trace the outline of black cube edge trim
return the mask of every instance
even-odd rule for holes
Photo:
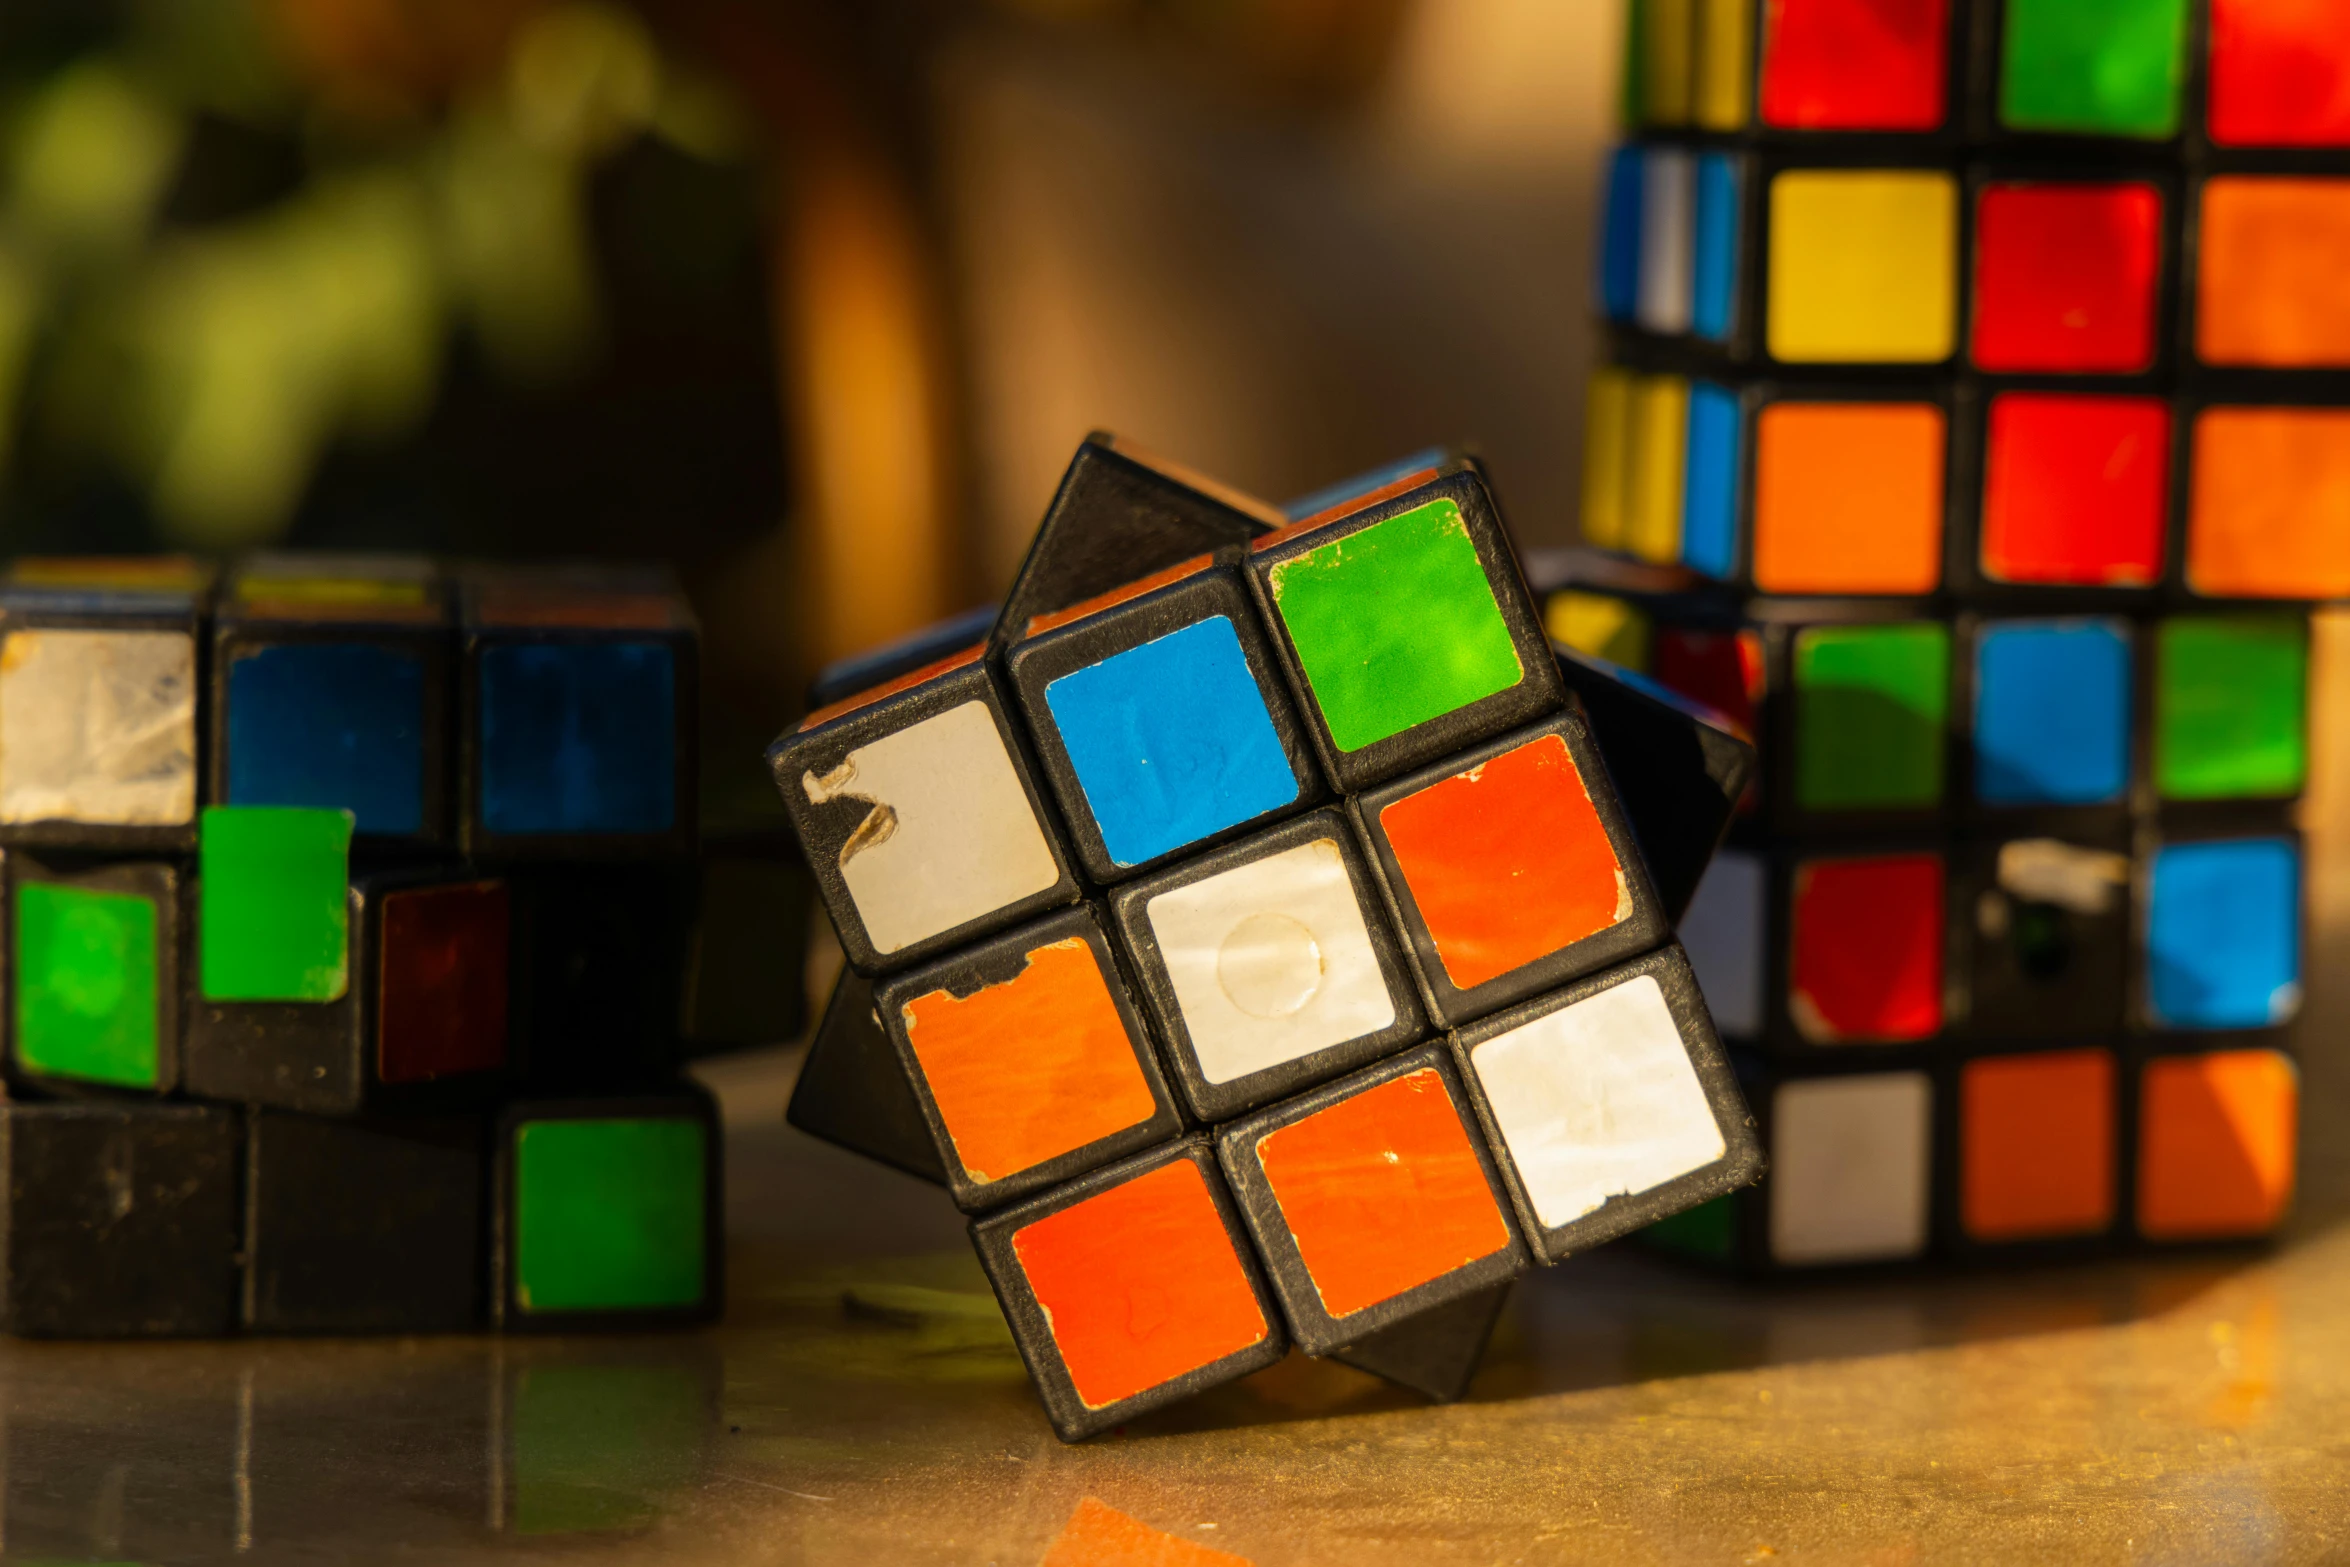
[[[1281,1313],[1207,1137],[1195,1135],[1089,1174],[1028,1202],[972,1220],[969,1228],[978,1257],[991,1282],[1045,1411],[1061,1440],[1074,1443],[1112,1429],[1129,1420],[1277,1363],[1291,1348]],[[1264,1319],[1265,1336],[1257,1343],[1129,1397],[1096,1407],[1084,1404],[1057,1349],[1049,1319],[1030,1286],[1013,1244],[1015,1235],[1026,1226],[1178,1160],[1189,1160],[1199,1169]]]
[[[1464,1028],[1453,1036],[1455,1063],[1482,1130],[1495,1155],[1529,1249],[1536,1261],[1548,1266],[1760,1180],[1766,1161],[1758,1126],[1717,1035],[1687,957],[1676,944]],[[1563,1225],[1545,1226],[1527,1188],[1475,1066],[1476,1048],[1526,1025],[1643,977],[1656,980],[1725,1147],[1719,1158],[1644,1191],[1611,1196],[1599,1207]]]
[[[844,966],[807,1050],[785,1112],[785,1122],[810,1136],[943,1187],[947,1177],[917,1099],[873,1006],[871,981]]]
[[[1441,1403],[1455,1402],[1465,1397],[1509,1298],[1513,1283],[1504,1283],[1405,1321],[1326,1357]]]
[[[1192,1114],[1201,1122],[1218,1123],[1335,1077],[1414,1044],[1428,1028],[1408,956],[1356,834],[1338,809],[1326,807],[1194,859],[1149,879],[1115,888],[1108,899],[1112,922],[1132,962],[1142,997],[1159,1029],[1167,1066]],[[1154,898],[1325,838],[1336,844],[1357,898],[1395,1017],[1389,1027],[1235,1078],[1211,1083],[1201,1066],[1149,914]]]
[[[1493,1155],[1479,1129],[1447,1046],[1435,1041],[1220,1129],[1216,1138],[1217,1155],[1287,1317],[1293,1342],[1308,1355],[1329,1355],[1425,1313],[1511,1280],[1526,1272],[1531,1261]],[[1444,1275],[1338,1318],[1324,1308],[1320,1289],[1305,1264],[1256,1151],[1261,1139],[1357,1094],[1423,1070],[1437,1071],[1478,1162],[1507,1238],[1504,1246]]]
[[[948,1191],[958,1208],[969,1214],[988,1211],[1073,1179],[1083,1173],[1180,1136],[1186,1128],[1125,972],[1105,931],[1090,905],[1080,904],[989,939],[993,952],[961,951],[927,966],[898,973],[874,988],[876,1013],[931,1137]],[[992,1180],[976,1180],[966,1168],[902,1017],[902,1008],[915,997],[943,990],[961,1000],[1014,978],[1027,967],[1005,960],[1071,938],[1083,940],[1097,961],[1153,1102],[1152,1116],[1050,1159]]]

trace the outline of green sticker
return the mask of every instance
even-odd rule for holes
[[[524,1124],[517,1136],[515,1154],[516,1298],[523,1309],[535,1312],[677,1308],[702,1304],[705,1286],[706,1128],[695,1118],[550,1119]]]
[[[1795,638],[1796,798],[1802,809],[1827,811],[1913,808],[1935,805],[1943,796],[1949,665],[1949,634],[1941,624],[1914,624],[1806,628]]]
[[[1356,751],[1519,684],[1524,668],[1457,504],[1446,498],[1389,518],[1271,568],[1271,595],[1335,745],[1342,752]]]
[[[2178,132],[2184,56],[2185,0],[2008,0],[2001,62],[2000,117],[2004,126],[2016,130],[2165,138]]]
[[[153,1088],[158,1083],[158,918],[154,903],[139,895],[28,881],[18,884],[16,902],[17,1056],[27,1068],[42,1073],[128,1087]]]
[[[349,811],[277,807],[208,807],[202,813],[199,850],[200,989],[205,1000],[331,1002],[348,991],[348,861],[354,819]]]
[[[2154,775],[2163,798],[2181,800],[2290,796],[2303,788],[2306,772],[2307,639],[2303,621],[2290,615],[2173,619],[2158,628],[2154,734]]]

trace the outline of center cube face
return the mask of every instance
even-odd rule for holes
[[[2148,588],[2160,580],[2165,562],[2171,487],[2172,410],[2158,397],[2003,392],[1990,398],[1987,416],[1978,569],[1987,581],[2018,587]]]
[[[1997,116],[2000,127],[2012,132],[2070,134],[2163,140],[2179,130],[2186,64],[2187,0],[2004,0],[1998,61]]]
[[[199,992],[206,1001],[332,1002],[343,998],[351,984],[347,896],[352,818],[348,811],[268,807],[211,807],[201,821],[199,895]]]
[[[2157,354],[2159,288],[2162,277],[2163,193],[2154,183],[1992,180],[1977,195],[1970,361],[1979,369],[2003,373],[2134,374],[2153,369]]]
[[[2350,593],[2350,537],[2340,525],[2336,496],[2350,486],[2350,408],[2211,406],[2194,413],[2184,556],[2187,587],[2206,598],[2322,598]]]
[[[2154,849],[2145,877],[2142,918],[2145,945],[2140,1015],[2150,1028],[2181,1031],[2258,1030],[2286,1024],[2298,1013],[2303,991],[2301,967],[2302,875],[2300,846],[2294,839],[2278,836],[2165,842]]]
[[[1110,908],[1190,1110],[1202,1121],[1217,1122],[1400,1049],[1419,1038],[1425,1027],[1410,965],[1350,828],[1339,811],[1325,809],[1115,891]]]
[[[956,1202],[968,1212],[992,1208],[1177,1135],[1182,1128],[1147,1033],[1093,911],[1082,905],[982,942],[944,960],[897,976],[876,989],[876,1006],[917,1094]]]
[[[1030,635],[1011,649],[1005,663],[1085,869],[1098,882],[1112,882],[1308,802],[1321,791],[1318,774],[1241,580],[1205,556],[1170,584]]]
[[[1610,782],[1580,714],[1571,712],[1471,750],[1354,799],[1349,804],[1406,938],[1435,1021],[1456,1026],[1649,949],[1665,938],[1669,929]]]
[[[1751,1182],[1761,1170],[1760,1146],[1685,956],[1668,948],[1473,1026],[1456,1035],[1457,1065],[1498,1158],[1530,1252],[1546,1265]]]
[[[515,1105],[506,1112],[500,1135],[502,1297],[499,1310],[505,1326],[580,1328],[626,1322],[702,1320],[718,1311],[719,1212],[716,1128],[708,1104],[696,1101],[577,1102]]]
[[[226,649],[225,706],[225,804],[349,809],[361,834],[408,837],[426,832],[427,753],[426,661],[421,651],[377,643],[304,640]]]
[[[128,864],[81,872],[55,872],[19,854],[10,857],[15,1065],[26,1074],[127,1089],[169,1093],[179,1078],[178,937],[181,925],[179,874],[168,864]]]
[[[1509,1216],[1507,1198],[1483,1140],[1470,1123],[1467,1102],[1443,1046],[1427,1046],[1236,1123],[1218,1134],[1218,1154],[1300,1349],[1325,1355],[1393,1324],[1500,1284],[1525,1270],[1528,1255]]]
[[[1075,902],[1078,891],[1014,720],[977,647],[818,713],[770,748],[768,757],[850,961],[868,973],[907,966],[1051,907]]]
[[[1464,471],[1331,521],[1269,536],[1257,546],[1249,568],[1326,770],[1343,791],[1360,789],[1558,706],[1562,691],[1541,627],[1489,498],[1473,471]]]
[[[1975,1038],[2004,1040],[2109,1038],[2123,1029],[2127,973],[2133,948],[2129,843],[2126,829],[2116,826],[2104,835],[2015,837],[1979,844],[1955,857],[1954,950],[1972,953],[1962,967],[1965,1033]]]
[[[0,638],[0,825],[70,823],[78,826],[185,830],[196,815],[196,645],[189,632],[160,630],[22,629]]]
[[[1280,1360],[1289,1342],[1207,1142],[1192,1139],[1147,1153],[972,1224],[973,1238],[1043,1402],[1061,1438],[1073,1441]]]

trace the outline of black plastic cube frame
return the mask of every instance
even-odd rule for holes
[[[234,1107],[177,1103],[85,1102],[0,1105],[0,1166],[6,1177],[7,1222],[0,1236],[0,1325],[16,1336],[84,1338],[224,1335],[236,1325],[240,1247],[238,1195],[242,1112]]]
[[[699,868],[691,864],[640,862],[627,864],[544,864],[512,867],[505,877],[513,902],[509,1075],[534,1097],[631,1091],[671,1079],[678,1065],[683,984]]]
[[[2070,1039],[2109,1037],[2120,1033],[2132,959],[2131,842],[2126,827],[2097,834],[2018,831],[1956,844],[1947,867],[1952,956],[1964,985],[1952,991],[1966,1009],[1952,1020],[1954,1034],[1976,1041],[2051,1044]]]
[[[1049,781],[1083,870],[1097,884],[1106,885],[1139,875],[1247,833],[1285,814],[1310,807],[1325,793],[1321,774],[1238,571],[1219,563],[1132,597],[1108,604],[1081,618],[1014,639],[1004,657],[1006,676],[1028,726],[1038,764]],[[1231,623],[1297,787],[1293,799],[1269,811],[1135,864],[1118,863],[1111,857],[1049,705],[1048,688],[1061,678],[1218,616]]]
[[[180,966],[183,994],[182,1084],[193,1095],[322,1115],[449,1112],[484,1108],[512,1076],[516,1065],[514,999],[509,981],[509,1024],[506,1068],[393,1085],[381,1081],[376,1047],[382,988],[381,965],[384,897],[422,888],[473,885],[492,880],[453,869],[419,868],[364,873],[352,881],[347,896],[348,984],[343,997],[327,1002],[208,1000],[202,993],[201,920],[185,920],[187,958]],[[189,879],[191,905],[200,898],[196,878]]]
[[[1021,725],[989,668],[974,648],[949,668],[899,691],[884,687],[864,701],[830,716],[823,710],[773,743],[765,754],[849,963],[866,973],[879,974],[916,964],[1045,910],[1076,902],[1082,893],[1066,847],[1066,831],[1056,819],[1027,748]],[[824,778],[844,765],[850,752],[972,702],[985,705],[1059,875],[1052,885],[962,923],[887,952],[876,948],[842,873],[841,857],[878,811],[872,802],[843,794],[819,804],[809,798],[805,780]]]
[[[494,1120],[491,1165],[489,1300],[492,1326],[503,1332],[586,1332],[650,1330],[691,1326],[720,1319],[726,1299],[723,1129],[714,1098],[697,1087],[682,1085],[667,1090],[630,1096],[512,1101]],[[529,1124],[558,1119],[696,1118],[705,1129],[704,1290],[700,1304],[659,1309],[530,1311],[519,1301],[513,1251],[516,1241],[514,1149],[520,1131]]]
[[[1285,524],[1278,509],[1103,431],[1094,431],[1079,445],[1031,542],[989,638],[991,653],[1016,640],[1035,617],[1054,613],[1206,552],[1247,543]]]
[[[1322,521],[1312,519],[1256,544],[1248,563],[1250,585],[1304,727],[1328,776],[1342,793],[1361,790],[1549,712],[1564,702],[1564,690],[1535,602],[1523,579],[1516,553],[1478,463],[1464,458],[1427,483]],[[1522,669],[1518,683],[1353,751],[1338,750],[1280,615],[1272,586],[1273,574],[1282,567],[1373,526],[1444,499],[1456,504]]]
[[[255,1107],[246,1117],[242,1323],[257,1332],[390,1333],[458,1332],[476,1328],[484,1318],[483,1277],[486,1252],[484,1123],[478,1118],[326,1119]]]
[[[1113,891],[1109,900],[1110,917],[1133,964],[1140,992],[1155,1021],[1170,1070],[1192,1114],[1204,1124],[1224,1121],[1410,1046],[1428,1030],[1409,958],[1356,836],[1338,810],[1326,807]],[[1320,839],[1334,842],[1352,888],[1394,1013],[1390,1026],[1224,1082],[1209,1082],[1200,1064],[1149,911],[1154,898]]]
[[[1220,1128],[1216,1138],[1217,1155],[1283,1309],[1296,1347],[1310,1355],[1333,1355],[1425,1314],[1503,1285],[1528,1271],[1529,1255],[1492,1152],[1479,1129],[1447,1046],[1438,1040]],[[1258,1155],[1258,1146],[1267,1136],[1364,1092],[1426,1069],[1440,1077],[1485,1179],[1507,1237],[1505,1246],[1443,1275],[1339,1318],[1327,1312]]]
[[[1076,1442],[1116,1427],[1133,1418],[1275,1364],[1290,1348],[1283,1318],[1207,1137],[1195,1134],[1098,1170],[1021,1203],[972,1220],[969,1231],[1047,1416],[1063,1442]],[[1049,1319],[1030,1286],[1014,1246],[1015,1236],[1027,1226],[1180,1160],[1188,1160],[1199,1170],[1265,1323],[1265,1337],[1255,1344],[1133,1395],[1096,1408],[1084,1404],[1057,1349]]]
[[[1452,1036],[1455,1065],[1508,1190],[1525,1242],[1534,1260],[1546,1266],[1757,1181],[1766,1164],[1753,1115],[1746,1104],[1685,955],[1676,944],[1464,1028]],[[1600,1208],[1558,1227],[1544,1226],[1475,1067],[1476,1048],[1525,1025],[1642,977],[1652,978],[1660,988],[1726,1148],[1718,1159],[1651,1189],[1610,1197]]]
[[[1936,1081],[1933,1111],[1933,1223],[1946,1255],[1955,1261],[2011,1264],[2020,1261],[2063,1261],[2098,1257],[2112,1252],[2128,1230],[2134,1206],[2134,1174],[2137,1160],[2136,1071],[2131,1055],[2115,1037],[2091,1035],[2060,1041],[2037,1041],[2027,1047],[1988,1046],[1967,1048],[1943,1062]],[[2110,1157],[2113,1212],[2102,1230],[2057,1236],[2001,1239],[1980,1239],[1969,1233],[1964,1216],[1964,1092],[1967,1069],[1981,1061],[2025,1059],[2086,1050],[2101,1051],[2110,1059],[2114,1076]]]
[[[1570,708],[1538,724],[1490,740],[1348,801],[1350,816],[1369,852],[1389,913],[1404,934],[1432,1021],[1441,1027],[1456,1027],[1654,948],[1670,937],[1671,926],[1650,878],[1634,832],[1582,712]],[[1554,735],[1562,738],[1610,844],[1632,905],[1629,913],[1614,924],[1533,961],[1467,989],[1454,986],[1382,826],[1380,813],[1399,801],[1524,746]]]
[[[914,1095],[953,1200],[967,1214],[991,1210],[1183,1134],[1185,1122],[1168,1084],[1128,978],[1092,905],[1080,904],[1021,927],[986,938],[931,964],[892,975],[874,988],[874,1009]],[[990,1181],[975,1180],[964,1167],[951,1132],[937,1104],[901,1011],[914,998],[943,990],[961,1000],[1021,975],[1035,949],[1073,939],[1084,941],[1099,967],[1154,1106],[1150,1117],[1052,1159]]]
[[[1327,1357],[1444,1404],[1465,1397],[1510,1296],[1512,1283],[1504,1283],[1430,1310],[1332,1354]]]
[[[844,965],[805,1055],[784,1115],[788,1124],[809,1135],[944,1187],[946,1171],[921,1105],[874,1006],[872,981]]]
[[[411,835],[365,835],[360,841],[372,848],[430,850],[447,844],[453,835],[451,743],[455,728],[451,687],[455,635],[444,615],[428,619],[300,618],[225,604],[214,621],[206,686],[206,799],[215,803],[227,802],[230,759],[229,684],[237,659],[272,646],[364,644],[395,649],[417,659],[423,674],[420,711],[421,813],[419,829]]]
[[[25,1081],[68,1096],[89,1092],[119,1094],[126,1089],[45,1073],[27,1064],[19,1048],[21,981],[18,972],[18,888],[30,884],[58,885],[86,891],[134,896],[150,902],[156,910],[157,1080],[152,1090],[126,1090],[168,1096],[179,1088],[183,1067],[184,1011],[180,970],[191,922],[178,866],[172,861],[91,862],[69,854],[44,854],[38,860],[24,850],[0,852],[0,868],[5,872],[6,910],[0,917],[0,968],[9,1002],[0,1012],[0,1035],[5,1035],[10,1073]]]
[[[23,631],[161,632],[185,636],[191,646],[194,715],[189,729],[195,782],[200,785],[206,776],[203,695],[210,679],[204,623],[209,596],[190,593],[10,586],[0,586],[0,636]],[[55,819],[0,825],[0,845],[128,853],[194,853],[204,797],[197,788],[186,823],[161,825],[86,823]]]

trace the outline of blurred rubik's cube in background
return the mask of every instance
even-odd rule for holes
[[[1,1011],[11,1094],[0,1115],[7,1188],[0,1323],[14,1333],[75,1336],[613,1326],[701,1320],[720,1307],[719,1127],[708,1097],[678,1079],[682,983],[695,885],[696,628],[665,573],[605,569],[443,568],[421,558],[257,557],[223,573],[178,560],[19,561],[0,584],[0,870],[5,876],[7,1007]]]
[[[1554,632],[1732,712],[1761,738],[1764,776],[1682,932],[1760,1115],[1774,1174],[1759,1191],[1676,1221],[1662,1239],[1775,1268],[2262,1235],[2281,1222],[2294,1184],[2297,1081],[2287,1031],[2302,997],[2303,866],[2293,811],[2307,772],[2308,604],[2350,588],[2350,11],[2264,0],[1641,0],[1632,31],[1632,136],[1610,162],[1600,289],[1613,355],[1591,384],[1583,532],[1646,566],[1595,568],[1545,606]]]
[[[1752,750],[1713,714],[1551,650],[1479,465],[1432,452],[1279,512],[1097,436],[1080,447],[1005,605],[831,675],[769,756],[850,963],[812,1046],[790,1113],[795,1125],[942,1182],[962,1209],[1052,1421],[1071,1440],[1274,1361],[1293,1343],[1445,1398],[1462,1391],[1515,1275],[1747,1183],[1757,1167],[1750,1123],[1672,928],[1751,776]]]

